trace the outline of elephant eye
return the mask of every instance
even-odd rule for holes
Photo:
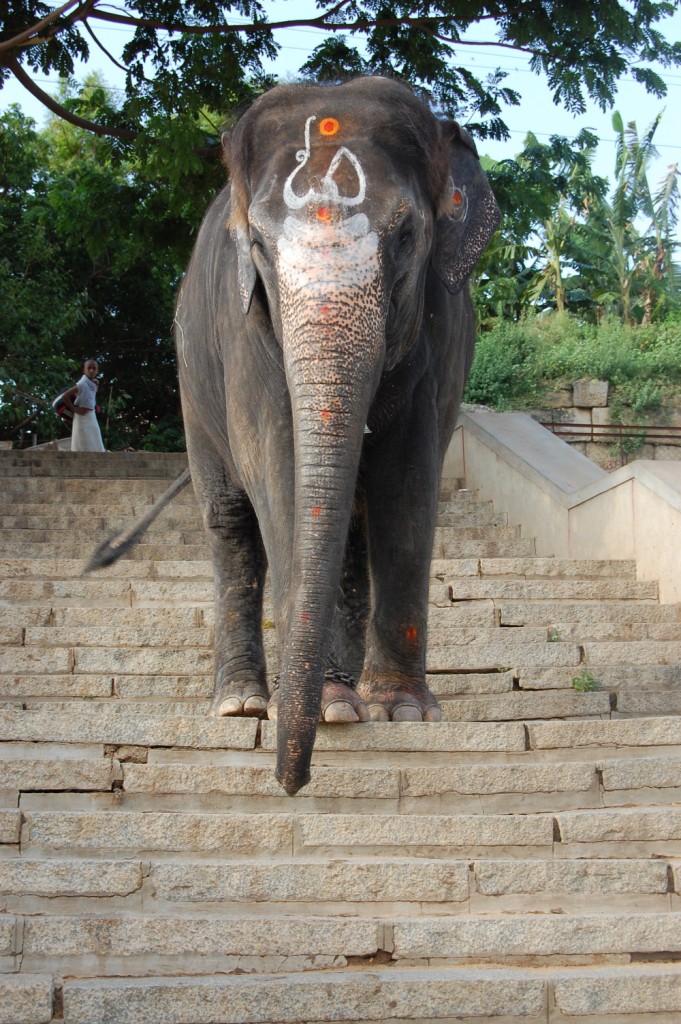
[[[408,253],[412,248],[414,241],[414,232],[413,228],[409,223],[402,226],[397,239],[397,248],[400,255]]]

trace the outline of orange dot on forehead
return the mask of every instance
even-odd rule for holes
[[[340,125],[337,119],[329,117],[322,119],[319,126],[320,133],[324,136],[333,136],[339,131]]]
[[[331,220],[332,214],[331,210],[327,207],[319,207],[316,212],[317,219],[324,222],[327,222]]]

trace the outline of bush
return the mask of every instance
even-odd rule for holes
[[[643,327],[625,325],[614,319],[606,319],[596,326],[568,313],[552,313],[516,322],[500,322],[490,331],[480,336],[465,397],[467,401],[485,404],[499,410],[540,405],[542,393],[581,378],[607,380],[615,391],[620,405],[628,404],[636,414],[659,410],[670,390],[681,383],[681,317],[677,314],[662,322]]]

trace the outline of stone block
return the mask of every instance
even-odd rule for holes
[[[19,811],[14,809],[0,809],[0,844],[15,844],[19,843],[21,824],[21,815]]]
[[[7,740],[28,741],[120,744],[136,746],[187,747],[230,749],[254,749],[259,721],[245,718],[206,718],[194,716],[164,718],[142,714],[138,706],[111,702],[111,706],[97,707],[85,711],[81,706],[77,717],[67,708],[59,714],[48,707],[25,711],[0,711],[0,734]]]
[[[93,676],[65,674],[51,675],[28,675],[0,675],[0,697],[22,698],[49,697],[59,696],[63,698],[104,698],[112,696],[112,677],[104,675]]]
[[[568,408],[572,407],[573,401],[573,394],[571,388],[562,388],[545,394],[542,399],[543,405],[545,409],[549,409]],[[544,414],[541,419],[548,419]]]
[[[501,696],[486,696],[477,700],[461,699],[442,703],[443,720],[502,721],[561,718],[610,714],[610,700],[608,692],[597,692],[580,694],[572,689],[558,693],[515,692]],[[575,675],[577,670],[573,668],[570,674]]]
[[[0,859],[0,894],[18,896],[36,896],[52,898],[65,897],[73,898],[80,897],[94,898],[100,897],[126,896],[141,889],[143,879],[141,863],[133,861],[116,861]]]
[[[557,1008],[565,1015],[577,1018],[594,1018],[601,1014],[606,1019],[620,1020],[620,1015],[631,1014],[631,1020],[640,1020],[644,1014],[673,1014],[681,1012],[681,970],[678,965],[648,965],[616,967],[558,973],[554,975],[552,987]]]
[[[102,758],[100,761],[67,759],[49,760],[26,760],[0,761],[3,784],[22,791],[38,790],[43,791],[79,791],[111,790],[114,774],[111,760]]]
[[[681,719],[665,718],[600,721],[548,722],[531,723],[527,726],[531,749],[550,749],[576,747],[636,746],[649,747],[681,744]]]
[[[555,764],[463,765],[452,767],[441,766],[424,768],[416,767],[403,768],[401,774],[402,783],[401,788],[404,797],[417,797],[450,794],[475,795],[507,793],[587,792],[595,782],[595,769],[593,765],[576,763]]]
[[[478,861],[474,864],[475,884],[478,893],[487,896],[566,894],[572,895],[589,894],[615,895],[644,893],[665,894],[668,890],[668,865],[664,861],[593,859],[569,861],[520,860],[516,861]]]
[[[678,757],[666,758],[647,757],[638,759],[605,761],[599,765],[602,772],[602,784],[605,791],[645,789],[681,788],[681,762]]]
[[[608,407],[592,407],[592,422],[594,426],[599,426],[608,427],[612,424],[611,412]]]
[[[124,788],[126,792],[169,793],[213,793],[258,797],[264,796],[281,797],[283,792],[280,783],[276,780],[272,766],[224,766],[165,763],[161,765],[149,764],[125,764],[124,769]],[[390,768],[352,767],[328,767],[318,766],[313,769],[311,782],[301,792],[301,798],[399,799],[399,771]]]
[[[561,843],[568,845],[578,843],[628,843],[674,841],[681,838],[681,807],[644,807],[620,809],[607,808],[594,811],[559,812],[556,817]]]
[[[251,855],[269,853],[291,853],[293,841],[293,819],[288,814],[200,814],[161,812],[97,812],[93,811],[73,812],[27,811],[28,841],[32,846],[55,850],[100,849],[112,852],[116,850],[186,852],[210,851],[225,854]]]
[[[468,899],[468,864],[464,861],[423,860],[411,861],[372,860],[364,861],[354,857],[348,860],[271,862],[266,864],[225,862],[221,863],[159,861],[152,863],[150,877],[157,898],[173,902],[206,903],[225,901],[340,903],[389,902],[443,902],[462,903]]]
[[[584,379],[573,382],[573,401],[575,406],[579,408],[591,409],[597,407],[606,407],[608,403],[608,395],[609,385],[607,381],[600,381]]]
[[[408,850],[413,847],[506,847],[511,846],[550,847],[553,839],[553,825],[550,815],[409,815],[342,815],[328,814],[318,816],[303,814],[296,820],[302,849],[319,847],[376,848],[396,848]]]
[[[76,673],[97,674],[108,670],[113,674],[149,675],[157,672],[170,675],[179,674],[205,674],[212,671],[213,663],[212,649],[173,649],[167,648],[145,649],[119,648],[80,648],[73,649]]]
[[[497,1016],[537,1017],[544,1010],[546,995],[544,980],[519,971],[458,969],[402,970],[389,969],[354,972],[317,972],[289,977],[217,977],[201,979],[155,979],[66,982],[64,995],[65,1017],[71,1024],[150,1024],[175,1024],[191,1020],[193,1024],[257,1024],[269,1021],[279,1024],[303,1024],[331,1019],[349,1024],[380,1021],[439,1020],[445,1007],[448,1018],[491,1018]]]
[[[260,957],[302,955],[365,956],[376,952],[380,945],[377,922],[371,919],[331,917],[289,917],[277,923],[273,918],[220,916],[192,917],[152,917],[148,916],[120,917],[37,916],[27,918],[24,924],[23,953],[25,957],[62,957],[71,956],[126,957],[156,956],[184,958],[187,962],[194,957],[235,955]],[[199,973],[201,965],[197,964],[187,973]]]
[[[580,916],[544,914],[447,918],[422,918],[395,922],[393,932],[395,955],[398,959],[453,957],[470,959],[487,958],[499,959],[515,956],[590,956],[596,954],[639,953],[654,952],[663,949],[673,952],[681,950],[681,914],[667,912],[656,914],[605,914]]]
[[[53,1019],[54,983],[51,977],[42,975],[20,974],[2,974],[0,978],[0,1024],[49,1024]]]

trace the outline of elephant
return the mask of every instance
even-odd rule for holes
[[[406,86],[388,78],[365,77],[334,85],[278,85],[258,98],[222,142],[229,181],[205,215],[179,294],[175,314],[177,357],[189,465],[212,560],[216,603],[214,716],[268,716],[277,720],[276,777],[290,796],[308,783],[318,722],[440,721],[441,710],[426,684],[426,639],[430,565],[443,458],[451,438],[474,350],[475,318],[467,280],[501,219],[471,136],[454,121],[439,118]],[[268,687],[262,637],[263,587],[268,568],[280,656],[279,672]]]

